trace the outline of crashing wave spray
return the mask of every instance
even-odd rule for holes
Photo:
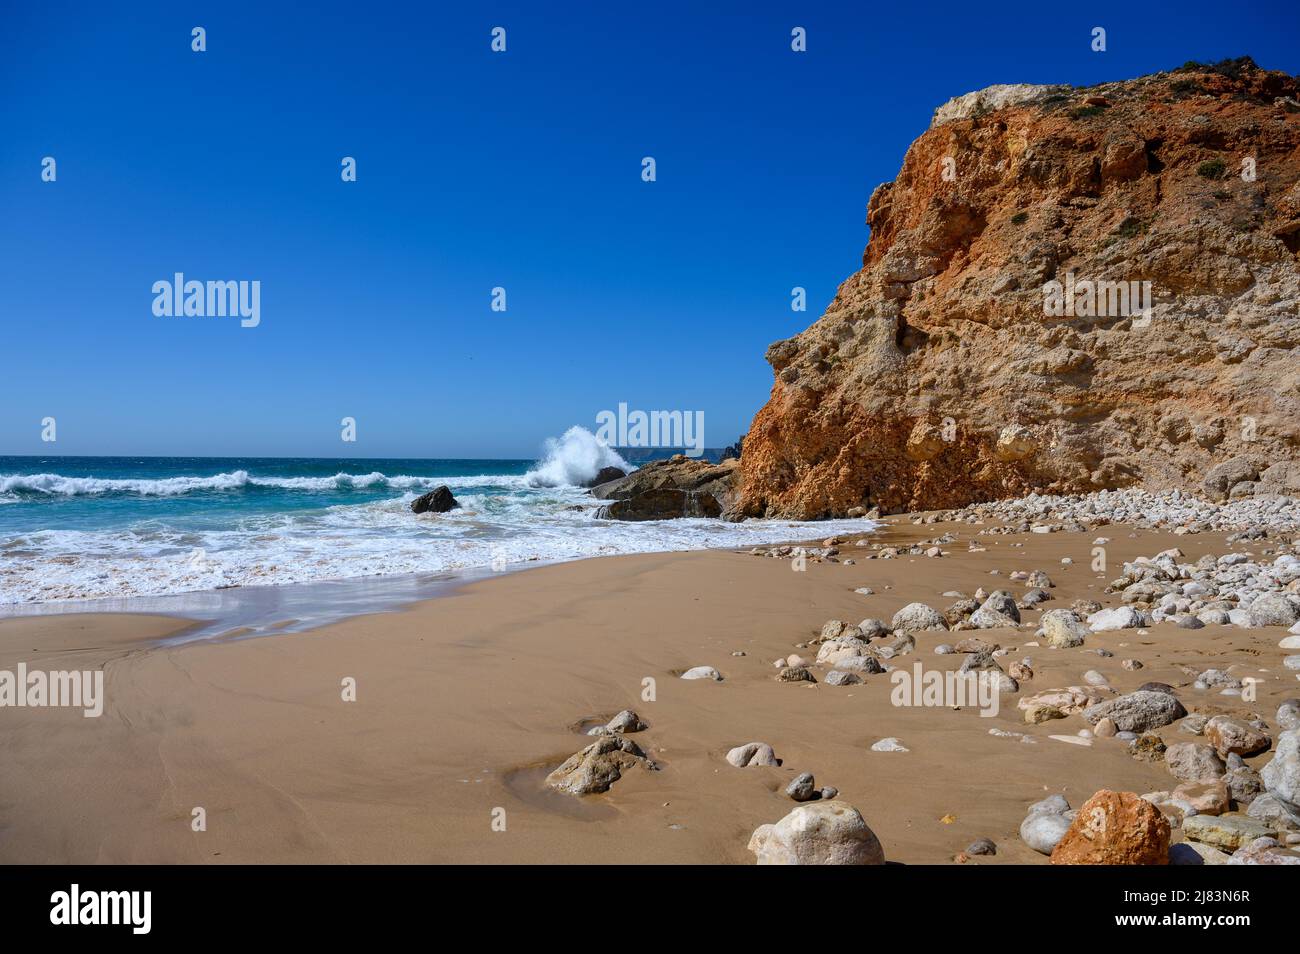
[[[526,482],[533,487],[581,486],[589,483],[603,467],[618,467],[626,471],[634,469],[615,451],[588,430],[580,426],[573,426],[560,437],[547,439],[545,456],[537,467],[526,474]]]

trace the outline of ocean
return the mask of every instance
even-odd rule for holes
[[[331,581],[411,580],[412,575],[470,575],[519,569],[528,565],[605,555],[746,546],[864,530],[863,520],[808,523],[756,520],[733,523],[699,518],[635,523],[596,519],[599,502],[581,486],[600,466],[623,463],[616,453],[577,427],[551,444],[542,460],[51,457],[0,457],[0,604],[11,614],[25,604],[112,599],[116,609],[130,609],[137,598]],[[442,483],[450,487],[462,507],[446,514],[413,515],[409,501]]]

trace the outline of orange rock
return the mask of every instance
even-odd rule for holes
[[[1051,864],[1131,865],[1136,864],[1168,864],[1170,826],[1158,809],[1133,793],[1100,790],[1083,805],[1074,821],[1051,854]]]

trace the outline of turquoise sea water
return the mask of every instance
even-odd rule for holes
[[[457,495],[508,494],[517,490],[534,460],[469,460],[254,458],[0,457],[0,535],[61,526],[86,530],[113,530],[151,521],[192,530],[229,528],[250,517],[311,511],[336,506],[355,506],[386,499],[404,491],[427,490],[441,483],[454,484]]]
[[[0,605],[163,595],[248,587],[436,573],[514,569],[532,563],[613,554],[750,545],[810,537],[864,525],[860,522],[801,524],[785,521],[675,520],[633,523],[596,519],[599,504],[580,484],[602,466],[620,459],[585,433],[572,433],[553,443],[543,460],[0,457]],[[413,515],[409,501],[440,484],[448,484],[462,506],[448,514]]]

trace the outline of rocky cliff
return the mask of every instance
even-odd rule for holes
[[[1137,484],[1205,493],[1207,474],[1218,492],[1300,491],[1297,424],[1300,415],[1300,106],[1297,79],[1242,59],[1091,87],[1000,86],[959,97],[937,110],[931,126],[908,150],[897,179],[874,190],[866,216],[871,232],[861,270],[844,281],[824,315],[803,333],[768,348],[776,383],[744,442],[739,510],[748,515],[817,518],[878,505],[884,512],[947,507],[1034,491],[1079,492]]]

